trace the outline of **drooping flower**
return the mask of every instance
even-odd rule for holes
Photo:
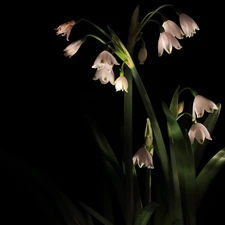
[[[84,41],[83,40],[79,40],[74,42],[73,42],[64,49],[64,55],[69,57],[70,58],[77,52]]]
[[[175,37],[179,39],[183,39],[184,36],[184,32],[182,30],[176,23],[171,20],[166,20],[162,25],[165,31],[169,33]]]
[[[147,56],[147,51],[146,47],[142,47],[142,49],[141,47],[138,53],[138,56],[139,64],[144,64],[145,60],[146,62]]]
[[[61,25],[54,29],[57,30],[57,34],[56,32],[57,35],[61,34],[63,36],[67,35],[66,36],[66,40],[69,41],[69,37],[72,29],[75,24],[75,21],[74,20],[67,22]]]
[[[116,65],[120,65],[117,61],[116,59],[109,51],[105,50],[103,51],[99,54],[95,60],[93,65],[92,68],[96,68],[99,69],[104,68],[109,71],[112,70],[113,66]]]
[[[115,80],[114,84],[115,82],[115,85],[116,91],[120,91],[121,90],[127,92],[128,92],[128,82],[125,76],[120,76]]]
[[[138,165],[140,168],[145,167],[152,169],[154,168],[153,163],[153,158],[149,151],[144,147],[141,147],[135,154],[132,159],[134,165]]]
[[[107,84],[109,82],[113,85],[114,85],[114,81],[115,77],[113,70],[109,70],[111,71],[104,69],[106,68],[100,68],[102,69],[97,69],[94,78],[93,76],[93,80],[97,80],[99,79],[102,84]]]
[[[193,119],[195,119],[197,115],[197,118],[203,117],[204,113],[204,111],[209,112],[207,113],[212,113],[215,111],[213,110],[218,110],[218,108],[215,103],[201,95],[198,95],[194,98],[192,112]]]
[[[194,141],[195,138],[200,144],[204,144],[203,143],[205,139],[205,138],[209,140],[213,140],[212,139],[209,132],[206,127],[203,124],[197,122],[193,123],[188,133],[191,143],[192,145]]]
[[[189,16],[184,13],[181,13],[179,16],[180,25],[186,37],[192,37],[195,33],[196,35],[196,30],[200,30],[200,29],[195,21]]]
[[[161,56],[162,56],[164,50],[169,54],[173,53],[172,52],[172,47],[173,47],[179,50],[179,49],[183,48],[182,47],[177,39],[171,34],[165,31],[161,32],[159,37],[158,44],[158,55]]]

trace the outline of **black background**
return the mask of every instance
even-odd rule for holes
[[[56,34],[55,28],[61,24],[73,19],[85,18],[97,24],[105,30],[108,24],[119,36],[126,43],[130,17],[136,5],[140,5],[140,19],[148,12],[165,3],[170,3],[180,8],[197,22],[201,30],[193,37],[179,41],[183,47],[180,51],[174,49],[170,55],[164,52],[162,58],[157,56],[158,27],[152,22],[144,30],[145,40],[149,48],[147,61],[143,67],[137,66],[160,121],[164,120],[161,108],[161,101],[168,103],[177,85],[193,87],[201,94],[218,103],[222,103],[222,109],[220,118],[212,135],[213,143],[205,158],[206,161],[218,150],[224,147],[224,106],[225,102],[223,74],[224,64],[224,51],[222,31],[223,14],[220,5],[215,2],[203,5],[194,1],[181,2],[169,1],[130,1],[121,5],[122,1],[106,2],[94,2],[60,1],[52,3],[45,3],[37,2],[14,4],[4,7],[8,12],[4,18],[3,29],[2,55],[1,96],[1,150],[21,159],[51,177],[58,186],[73,199],[80,200],[97,207],[102,190],[103,168],[97,156],[97,149],[93,140],[90,136],[90,131],[84,119],[84,113],[92,116],[106,135],[119,157],[121,148],[120,135],[122,122],[123,92],[115,92],[114,87],[109,84],[103,85],[98,81],[92,81],[95,71],[91,67],[95,59],[103,47],[99,42],[90,38],[84,43],[75,56],[70,59],[63,56],[63,49],[71,42],[80,38],[89,33],[98,35],[97,30],[84,22],[73,27],[69,43],[62,37]],[[14,172],[5,169],[7,163],[2,156],[3,196],[7,196],[4,203],[6,210],[19,215],[18,220],[24,221],[23,212],[27,210],[33,216],[35,206],[29,195],[18,186],[19,179],[12,176]],[[219,224],[223,217],[224,185],[224,169],[222,169],[211,186],[207,193],[198,216],[202,223],[210,221]],[[135,139],[134,150],[142,144],[143,129],[145,125],[146,115],[140,98],[134,86]],[[168,14],[176,21],[176,16],[168,10]],[[28,204],[21,208],[23,202]]]

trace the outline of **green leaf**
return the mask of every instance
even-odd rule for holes
[[[204,195],[208,189],[212,181],[223,166],[225,166],[225,146],[224,148],[217,152],[208,162],[203,168],[200,172],[196,179],[196,189],[197,193],[196,198],[196,203],[197,207],[199,206],[202,199],[203,199]]]
[[[194,203],[195,197],[194,192],[195,194],[195,168],[194,159],[190,142],[187,132],[182,132],[178,123],[176,119],[172,114],[168,107],[163,102],[162,106],[167,119],[168,125],[168,132],[170,140],[171,164],[173,163],[176,165],[172,165],[172,172],[173,188],[174,189],[170,188],[171,194],[174,198],[174,209],[172,212],[172,218],[176,224],[184,224],[182,223],[193,225],[196,223],[195,212],[195,207]],[[180,208],[184,209],[182,214],[182,212]],[[177,180],[177,173],[179,178]],[[183,222],[182,216],[185,220]]]
[[[199,169],[200,164],[204,155],[204,153],[209,142],[206,138],[203,144],[199,144],[195,139],[195,141],[192,146],[195,156],[195,160],[196,170]],[[210,113],[207,117],[204,123],[205,126],[208,130],[211,135],[214,129],[221,111],[221,103],[217,104],[218,110],[215,110],[214,113]]]
[[[179,94],[179,90],[180,86],[178,86],[173,95],[172,100],[171,98],[170,108],[169,108],[172,114],[175,118],[177,118],[178,112],[178,108]]]
[[[149,203],[140,211],[135,220],[134,225],[144,225],[148,224],[150,220],[153,213],[158,206],[158,204],[154,202],[151,202]]]
[[[105,136],[100,130],[97,126],[92,118],[86,115],[86,119],[89,124],[90,124],[91,128],[93,134],[98,147],[99,147],[100,153],[102,159],[106,169],[110,177],[118,197],[118,200],[120,204],[123,216],[124,214],[125,216],[125,196],[124,181],[125,183],[123,170],[118,161],[112,149]]]
[[[169,164],[167,152],[163,138],[160,127],[151,102],[149,98],[148,94],[141,79],[137,70],[135,66],[134,68],[131,69],[132,74],[138,89],[148,116],[150,120],[153,132],[154,138],[154,143],[157,156],[158,155],[162,168],[165,180],[166,180],[166,186],[169,185]]]
[[[79,202],[82,207],[88,212],[102,223],[105,225],[113,225],[112,223],[108,221],[108,220],[93,209],[85,204],[86,203],[80,202]]]

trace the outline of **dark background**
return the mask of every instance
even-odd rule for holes
[[[85,114],[92,115],[109,140],[117,155],[121,156],[121,150],[120,135],[123,117],[123,92],[115,92],[114,87],[109,84],[103,85],[98,81],[92,81],[95,70],[90,67],[103,47],[99,42],[90,38],[82,46],[75,56],[70,59],[63,56],[63,49],[71,42],[89,33],[98,35],[97,31],[87,24],[83,23],[74,26],[68,43],[63,36],[56,35],[55,28],[63,23],[74,19],[85,18],[97,24],[107,31],[107,24],[117,33],[122,40],[126,43],[130,17],[136,5],[140,4],[140,19],[148,12],[165,3],[170,3],[180,8],[197,22],[200,29],[194,37],[181,40],[182,50],[174,50],[170,55],[164,52],[162,57],[158,58],[157,54],[158,28],[154,23],[150,23],[144,30],[144,37],[149,49],[147,61],[143,67],[137,66],[160,121],[164,121],[161,105],[161,101],[169,102],[174,90],[178,85],[191,87],[216,103],[222,103],[222,111],[214,132],[212,135],[213,141],[205,157],[205,162],[218,150],[224,147],[224,106],[225,102],[223,74],[224,62],[224,51],[222,31],[223,14],[220,5],[215,2],[203,5],[194,1],[182,2],[168,1],[130,1],[124,4],[119,1],[109,2],[95,2],[59,1],[55,3],[42,3],[38,2],[14,4],[5,8],[8,13],[4,18],[3,29],[2,53],[1,98],[1,136],[3,191],[5,210],[18,216],[18,220],[24,221],[24,211],[28,211],[31,218],[36,215],[31,195],[20,187],[20,179],[15,175],[15,168],[12,160],[6,161],[5,153],[22,160],[48,176],[67,194],[74,200],[81,200],[97,208],[102,191],[103,167],[98,157],[98,152],[87,125],[84,119]],[[207,193],[198,216],[202,223],[210,221],[219,224],[223,217],[224,187],[224,169],[222,169],[211,186]],[[134,126],[135,130],[134,149],[138,148],[142,143],[143,129],[145,125],[146,115],[141,100],[134,86],[134,107],[135,119]],[[176,22],[177,18],[170,9],[164,12],[172,17]],[[27,183],[29,185],[29,179],[25,179]],[[21,207],[25,203],[26,207]],[[9,219],[7,224],[11,224]]]

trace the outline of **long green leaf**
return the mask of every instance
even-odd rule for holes
[[[151,102],[149,98],[148,94],[140,77],[138,72],[135,67],[131,69],[132,74],[138,89],[141,97],[149,119],[150,119],[153,132],[154,135],[155,145],[156,154],[158,155],[162,168],[165,180],[166,180],[166,185],[169,185],[169,164],[167,152],[163,138],[160,127]]]
[[[180,86],[178,86],[175,91],[171,100],[170,107],[171,108],[169,108],[171,112],[174,116],[176,118],[177,118],[178,110],[179,93],[179,90]]]
[[[88,212],[102,223],[105,225],[114,225],[104,217],[97,212],[93,209],[85,204],[86,203],[80,202],[79,202],[82,207]]]
[[[196,205],[197,207],[200,205],[202,198],[203,200],[204,195],[207,191],[212,181],[223,166],[225,166],[225,146],[224,148],[217,152],[208,162],[203,168],[199,174],[196,179],[196,189],[197,193],[196,198]]]
[[[177,167],[173,167],[172,175],[173,177],[174,191],[178,192],[180,187],[180,193],[175,193],[171,193],[172,197],[174,194],[174,201],[176,201],[176,208],[173,212],[175,216],[175,220],[176,224],[183,224],[195,225],[196,223],[194,202],[195,186],[195,169],[194,160],[190,143],[190,141],[187,137],[187,134],[182,132],[178,123],[176,119],[172,114],[168,107],[163,102],[162,106],[167,119],[168,125],[168,130],[170,141],[170,147],[171,155],[174,163],[176,163]],[[182,207],[183,213],[184,221],[182,221],[182,217],[181,213],[182,213],[179,207]],[[172,157],[175,151],[175,159]],[[179,181],[176,177],[178,173]],[[181,192],[181,201],[180,198],[180,194]]]
[[[209,141],[206,139],[203,144],[200,144],[196,141],[194,142],[192,147],[194,151],[195,155],[195,160],[196,170],[198,170],[203,157],[207,146]],[[217,104],[218,110],[215,110],[214,113],[209,114],[206,119],[204,123],[205,126],[208,130],[211,135],[215,127],[219,116],[221,111],[221,103]]]
[[[140,211],[135,220],[134,225],[144,225],[148,224],[150,220],[153,213],[158,206],[158,204],[154,202],[151,202],[149,203]]]
[[[101,152],[101,156],[106,169],[110,177],[118,197],[118,201],[119,201],[121,207],[122,213],[125,217],[125,209],[126,211],[125,204],[125,188],[124,190],[125,183],[123,170],[118,161],[108,141],[105,136],[100,130],[97,126],[94,120],[90,117],[86,115],[87,122],[88,122],[90,126],[96,142],[98,147]]]

